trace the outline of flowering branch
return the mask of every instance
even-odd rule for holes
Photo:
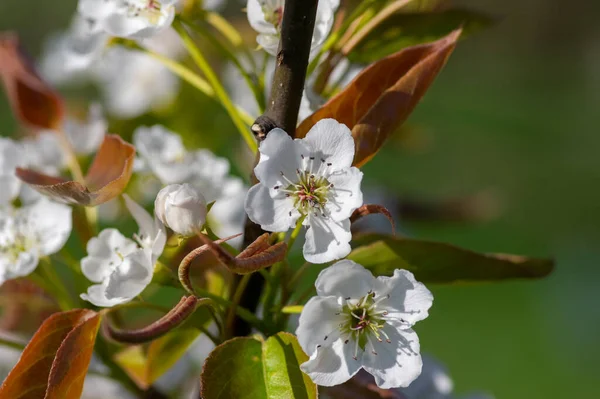
[[[317,10],[318,0],[286,0],[284,9],[281,32],[281,39],[278,53],[271,94],[266,112],[258,118],[252,128],[259,141],[265,138],[269,131],[276,127],[284,130],[293,137],[296,126],[305,80]]]

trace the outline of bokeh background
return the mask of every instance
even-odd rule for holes
[[[483,198],[489,217],[473,222],[401,221],[403,229],[419,237],[448,242],[476,250],[556,257],[557,269],[549,278],[539,281],[521,281],[497,284],[433,287],[435,302],[430,318],[417,326],[424,351],[435,355],[448,366],[458,392],[487,391],[502,399],[599,398],[600,352],[600,139],[600,3],[584,0],[474,0],[454,2],[498,17],[497,25],[462,42],[442,73],[408,122],[411,132],[405,140],[395,140],[365,168],[366,182],[372,186],[384,187],[400,199],[436,201],[468,197]],[[33,56],[38,55],[48,34],[67,27],[77,0],[0,0],[0,30],[16,30]],[[190,100],[203,135],[187,134],[185,142],[205,144],[224,156],[233,147],[227,135],[211,135],[230,123],[218,107],[196,94]],[[17,130],[4,96],[0,96],[0,134],[11,135]],[[113,121],[111,130],[128,135],[133,126]],[[229,6],[232,18],[246,24],[240,5]]]

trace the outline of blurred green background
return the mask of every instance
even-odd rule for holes
[[[406,223],[403,228],[418,236],[452,243],[483,252],[505,252],[557,258],[556,273],[544,280],[481,285],[434,287],[435,301],[430,318],[417,326],[423,351],[433,354],[447,364],[459,392],[485,390],[502,399],[599,398],[600,352],[600,216],[600,101],[600,3],[583,0],[476,0],[454,2],[499,16],[499,24],[461,43],[449,63],[409,121],[419,131],[411,142],[387,147],[365,169],[367,183],[384,186],[403,196],[432,199],[464,196],[487,190],[495,194],[500,207],[498,218],[478,224],[441,223]],[[45,35],[67,26],[77,0],[0,0],[0,30],[16,30],[34,56],[40,51]],[[0,134],[12,134],[16,127],[3,96],[0,102]],[[209,127],[228,122],[226,116],[219,115],[215,122],[213,109],[208,108],[203,117]],[[231,146],[226,142],[211,143],[221,154]],[[191,136],[185,140],[199,142]],[[245,17],[238,11],[242,24]]]

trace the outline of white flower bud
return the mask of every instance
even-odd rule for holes
[[[185,236],[191,236],[201,229],[206,220],[207,210],[206,200],[202,194],[189,184],[173,184],[163,188],[158,194],[155,201],[155,213],[157,218],[176,233]]]

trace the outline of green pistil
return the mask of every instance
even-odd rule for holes
[[[382,342],[381,329],[385,326],[385,322],[382,318],[382,313],[377,312],[374,300],[374,294],[371,293],[361,298],[355,306],[348,303],[343,307],[342,313],[347,315],[347,321],[340,326],[342,333],[350,335],[358,342],[358,347],[364,351],[369,340],[369,334],[372,334],[377,341]]]

